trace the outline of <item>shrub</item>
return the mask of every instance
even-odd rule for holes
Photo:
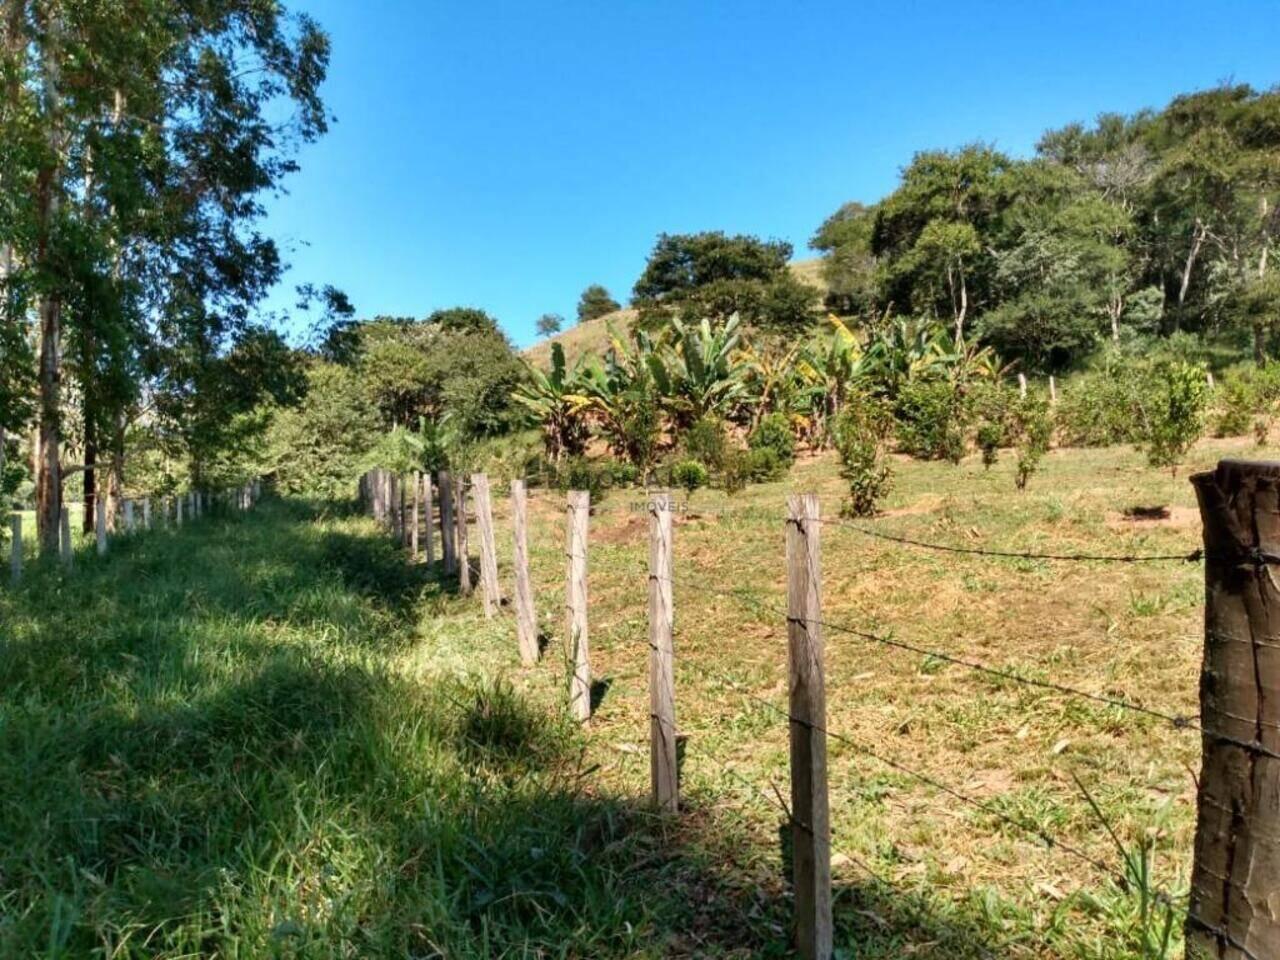
[[[1005,428],[1003,423],[991,421],[983,421],[979,426],[976,432],[976,442],[981,451],[984,467],[988,469],[997,462],[999,449],[1005,442]]]
[[[1019,395],[1000,381],[982,381],[972,385],[967,399],[970,419],[977,422],[974,439],[981,452],[984,466],[989,469],[997,461],[999,448],[1009,444],[1013,431],[1013,421]]]
[[[1017,448],[1015,483],[1017,490],[1025,490],[1030,477],[1034,474],[1048,449],[1052,433],[1052,425],[1047,400],[1030,394],[1025,398],[1021,398],[1014,411],[1014,425]]]
[[[757,449],[739,450],[731,450],[726,456],[722,474],[723,485],[726,492],[733,494],[739,492],[746,487],[748,483],[760,483],[778,480],[787,473],[787,464],[780,460],[778,453],[771,447],[762,447]]]
[[[966,419],[961,394],[951,382],[934,380],[908,383],[899,392],[896,407],[898,443],[903,452],[924,459],[944,459],[956,464],[962,459],[965,449],[964,435]]]
[[[589,493],[593,502],[603,499],[610,484],[610,476],[608,467],[598,467],[584,457],[574,457],[566,461],[560,468],[556,479],[559,490],[585,490]]]
[[[785,414],[776,412],[767,415],[761,419],[748,438],[748,445],[752,451],[771,451],[784,470],[794,464],[795,454],[795,437],[788,418]]]
[[[1213,423],[1213,432],[1216,437],[1240,436],[1249,432],[1259,405],[1259,392],[1251,371],[1243,371],[1222,381],[1217,398],[1218,402]]]
[[[689,495],[698,489],[707,485],[709,478],[708,471],[702,463],[691,459],[678,462],[671,469],[671,480],[672,484],[681,488]]]
[[[1175,468],[1190,447],[1202,435],[1208,396],[1205,370],[1200,365],[1178,360],[1165,360],[1157,363],[1146,382],[1142,406],[1143,442],[1151,465]]]
[[[840,510],[845,516],[862,517],[874,515],[892,486],[892,473],[885,456],[885,442],[893,420],[884,407],[866,398],[858,398],[852,402],[837,420],[834,432],[836,445],[841,461],[841,475],[849,485],[849,493]]]
[[[1140,435],[1135,410],[1139,401],[1141,374],[1134,366],[1115,363],[1100,372],[1084,374],[1071,380],[1069,386],[1063,391],[1055,412],[1060,441],[1066,445],[1091,447],[1140,442]]]
[[[682,439],[682,446],[688,460],[695,460],[702,466],[718,469],[723,466],[728,446],[724,428],[720,421],[709,418],[704,418],[693,423],[685,433]]]

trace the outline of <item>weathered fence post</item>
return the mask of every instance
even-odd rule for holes
[[[651,774],[652,798],[655,808],[673,813],[678,811],[677,744],[675,706],[673,631],[673,546],[672,499],[670,494],[660,493],[650,497],[649,660]]]
[[[440,524],[442,544],[444,574],[451,577],[457,572],[456,531],[453,516],[454,505],[452,479],[450,471],[441,470],[439,476]]]
[[[567,502],[567,638],[569,646],[569,661],[572,671],[570,682],[570,711],[575,720],[586,721],[591,717],[591,683],[587,603],[587,553],[590,495],[588,491],[570,491]]]
[[[99,556],[105,555],[107,551],[107,522],[105,497],[95,497],[95,529],[96,549]]]
[[[789,685],[792,841],[797,951],[804,960],[829,960],[833,950],[828,789],[827,779],[824,651],[821,627],[821,589],[818,497],[812,494],[789,496],[787,532]]]
[[[73,552],[72,548],[70,514],[68,506],[64,505],[61,509],[60,520],[60,547],[62,564],[69,570],[73,567]]]
[[[22,539],[22,517],[18,514],[13,514],[10,519],[11,527],[11,554],[10,563],[12,584],[16,586],[21,581],[23,562]]]
[[[1049,390],[1051,403],[1056,403],[1058,398],[1057,395],[1056,380],[1054,376],[1050,374],[1049,379]]]
[[[425,560],[428,567],[434,564],[434,537],[433,532],[434,520],[433,483],[430,471],[423,471],[422,478],[425,548]]]
[[[420,507],[421,476],[419,471],[414,470],[412,474],[412,499],[410,537],[410,545],[411,559],[416,563],[419,557]]]
[[[134,502],[131,498],[124,502],[124,520],[126,532],[130,534],[134,533],[135,529],[135,523]]]
[[[459,590],[465,596],[470,596],[473,590],[469,552],[466,490],[467,485],[465,476],[459,476],[455,489],[455,519],[457,530],[457,558],[459,577]]]
[[[539,649],[536,620],[528,562],[527,528],[527,499],[525,482],[516,478],[511,486],[513,534],[513,561],[515,573],[515,598],[518,647],[522,663],[528,666],[536,663],[539,656]]]
[[[476,473],[471,477],[480,543],[481,565],[480,569],[486,618],[491,618],[499,611],[502,600],[498,573],[489,478],[485,473]]]
[[[395,479],[396,499],[396,522],[395,529],[397,545],[403,548],[407,543],[407,491],[405,487],[405,479],[403,475],[397,474]]]
[[[1019,373],[1018,376],[1020,398],[1025,399],[1027,395],[1027,379],[1024,373]]]
[[[149,497],[143,499],[142,505],[143,507],[143,527],[146,531],[151,529],[151,502]]]
[[[1280,880],[1280,642],[1280,590],[1275,579],[1280,562],[1280,463],[1222,460],[1215,471],[1192,476],[1203,521],[1205,553],[1205,647],[1200,684],[1200,724],[1203,732],[1193,873],[1186,928],[1187,957],[1221,960],[1280,957],[1280,910],[1276,909]]]
[[[181,527],[183,523],[183,497],[179,495],[174,496],[175,514],[175,523],[177,527]]]

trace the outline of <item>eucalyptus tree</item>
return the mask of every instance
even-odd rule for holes
[[[80,380],[84,422],[94,441],[104,432],[116,460],[121,456],[129,411],[151,410],[188,441],[209,424],[235,416],[221,405],[237,390],[205,389],[230,370],[244,387],[243,364],[264,354],[250,350],[229,362],[234,346],[257,335],[252,309],[281,274],[276,245],[253,228],[263,211],[260,198],[294,169],[293,148],[324,133],[328,121],[319,93],[329,58],[328,38],[308,16],[289,14],[277,0],[154,0],[141,4],[78,3],[71,0],[8,0],[5,11],[4,80],[9,95],[0,122],[4,234],[12,245],[4,254],[6,326],[33,324],[38,357],[37,512],[42,548],[55,548],[63,485],[64,378]],[[190,450],[196,475],[204,452],[198,444]]]

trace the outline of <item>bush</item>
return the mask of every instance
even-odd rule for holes
[[[908,382],[899,392],[896,405],[897,437],[900,448],[912,456],[925,459],[944,459],[958,464],[965,452],[965,431],[966,417],[961,395],[954,385],[947,381]]]
[[[695,460],[686,460],[676,463],[671,469],[671,480],[672,484],[681,488],[689,495],[698,489],[707,485],[709,478],[708,470],[703,464]]]
[[[840,511],[846,516],[863,517],[874,515],[892,486],[892,473],[885,457],[885,441],[892,424],[892,418],[885,408],[868,398],[856,398],[837,419],[834,432],[836,445],[842,463],[841,475],[849,485],[849,494]]]
[[[575,457],[568,460],[560,467],[556,479],[557,488],[563,491],[576,490],[589,492],[592,502],[602,500],[610,485],[611,478],[608,466],[598,467],[584,457]]]
[[[1052,425],[1047,400],[1030,394],[1025,398],[1020,398],[1014,412],[1014,427],[1017,449],[1015,484],[1018,490],[1025,490],[1030,477],[1034,474],[1048,449],[1052,433]]]
[[[795,461],[795,438],[788,417],[781,413],[771,413],[762,418],[748,437],[748,445],[752,451],[771,451],[785,472]]]
[[[1218,392],[1218,402],[1213,423],[1213,434],[1217,437],[1241,436],[1249,432],[1259,405],[1259,391],[1250,371],[1246,371],[1224,379]]]
[[[1004,423],[990,421],[983,421],[979,426],[976,432],[976,442],[981,451],[984,467],[988,469],[997,462],[999,448],[1006,443]]]
[[[760,483],[774,481],[784,476],[787,471],[787,464],[781,461],[777,452],[771,447],[763,447],[755,449],[730,451],[726,457],[722,473],[723,484],[725,491],[731,494],[737,493],[744,489],[748,483]]]
[[[704,418],[693,423],[682,437],[682,446],[688,460],[696,461],[702,466],[717,470],[723,466],[728,446],[724,428],[720,421],[709,418]]]
[[[997,462],[999,449],[1011,442],[1016,405],[1019,401],[1018,394],[1000,381],[982,381],[972,385],[967,400],[970,420],[978,422],[973,439],[981,452],[984,467],[988,468]]]
[[[1139,442],[1141,438],[1135,411],[1139,402],[1141,374],[1134,364],[1122,364],[1117,362],[1096,373],[1084,374],[1071,380],[1063,391],[1055,412],[1060,441],[1069,446],[1095,447]]]
[[[1202,435],[1208,397],[1205,371],[1200,365],[1178,360],[1165,360],[1157,363],[1146,380],[1142,408],[1143,442],[1151,465],[1174,467],[1181,461],[1190,447]]]

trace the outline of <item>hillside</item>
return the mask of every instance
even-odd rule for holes
[[[589,354],[602,354],[607,347],[610,324],[621,333],[628,331],[637,314],[634,309],[626,308],[600,318],[575,325],[557,335],[545,339],[524,350],[522,355],[535,365],[548,365],[553,342],[562,343],[568,363],[572,364],[578,357]],[[797,278],[816,287],[825,292],[826,286],[820,272],[821,258],[793,262],[790,266]]]

